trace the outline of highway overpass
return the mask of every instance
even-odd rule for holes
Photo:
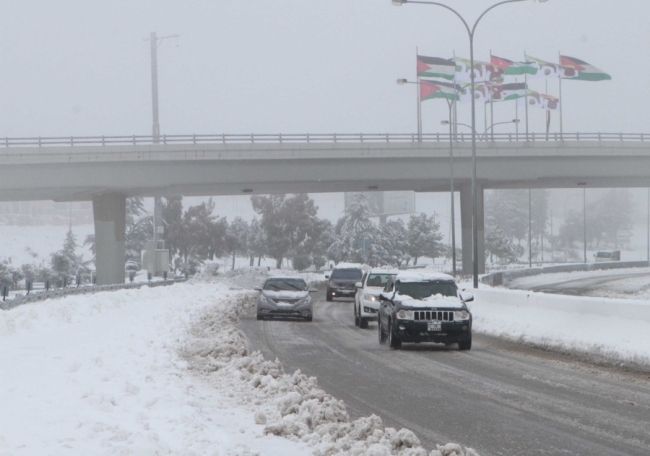
[[[21,200],[94,201],[98,283],[122,282],[124,273],[124,200],[129,196],[270,194],[276,193],[411,190],[418,192],[449,191],[450,140],[446,135],[424,135],[421,141],[413,134],[323,134],[279,135],[166,135],[157,144],[148,136],[36,138],[0,138],[0,200],[13,201]],[[482,196],[484,189],[513,188],[645,187],[650,185],[650,134],[576,134],[552,136],[496,134],[478,143],[479,227],[480,245],[483,237]],[[471,272],[471,143],[468,135],[458,135],[453,141],[456,190],[460,192],[463,257],[463,270]]]

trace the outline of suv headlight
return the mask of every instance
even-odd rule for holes
[[[462,311],[455,311],[454,314],[454,320],[461,320],[459,321],[465,320],[469,320],[470,318],[470,314],[468,311],[464,310]]]
[[[363,295],[363,299],[367,301],[374,302],[378,301],[378,297],[374,295],[366,293]]]
[[[404,310],[399,310],[396,315],[397,319],[402,320],[411,320],[412,318],[412,312]]]

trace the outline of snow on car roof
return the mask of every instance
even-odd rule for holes
[[[339,263],[333,268],[336,269],[359,269],[364,270],[368,269],[368,266],[363,264],[357,263]]]
[[[401,271],[397,274],[396,281],[407,282],[423,282],[439,280],[440,281],[454,281],[454,278],[450,275],[434,271],[420,270],[415,271]]]
[[[395,275],[399,273],[398,269],[383,267],[379,267],[381,268],[374,268],[370,270],[370,274],[390,274]]]
[[[293,274],[288,274],[284,273],[286,274],[270,274],[267,279],[298,279],[303,280],[305,279],[301,276],[297,274],[291,275]]]

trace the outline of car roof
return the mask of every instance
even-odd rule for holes
[[[400,272],[396,269],[384,268],[374,268],[369,271],[369,274],[387,274],[396,275]]]
[[[397,275],[395,280],[402,282],[417,282],[440,281],[449,281],[453,282],[454,278],[447,274],[441,273],[436,271],[418,270],[416,271],[400,271]]]
[[[271,275],[265,280],[284,279],[290,279],[294,280],[297,279],[305,281],[306,280],[302,277],[297,275]]]

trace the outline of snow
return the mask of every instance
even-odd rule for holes
[[[280,291],[268,290],[264,290],[262,293],[266,296],[273,299],[299,299],[304,298],[309,295],[309,291],[294,291],[284,290]]]
[[[401,295],[398,291],[395,295],[395,299],[399,300],[402,306],[413,308],[429,308],[433,307],[444,308],[451,308],[460,309],[464,308],[463,302],[457,297],[444,296],[439,294],[430,296],[424,299],[414,299],[407,295]]]
[[[267,275],[260,271],[227,274],[227,279],[210,277],[211,282],[194,282],[166,287],[98,293],[90,296],[74,296],[18,307],[0,314],[0,365],[9,367],[0,377],[0,455],[63,454],[111,455],[115,454],[254,455],[326,455],[475,456],[475,452],[450,443],[427,454],[412,431],[386,427],[377,415],[351,421],[344,403],[320,389],[316,379],[298,372],[286,373],[279,362],[265,360],[259,352],[250,352],[245,337],[237,326],[240,313],[252,310],[257,294],[250,289]]]
[[[400,271],[396,277],[396,281],[413,283],[411,282],[423,282],[440,280],[441,281],[454,281],[453,277],[449,275],[434,271],[424,270],[410,270],[406,271]]]
[[[484,286],[475,291],[475,302],[470,305],[474,319],[473,329],[478,332],[567,352],[578,353],[619,362],[629,362],[637,364],[650,365],[650,303],[638,300],[613,299],[598,297],[580,297],[491,288]]]
[[[575,280],[596,278],[601,277],[614,277],[619,275],[623,277],[632,274],[648,274],[644,277],[640,277],[625,279],[642,287],[650,285],[650,268],[625,268],[623,269],[611,269],[591,271],[580,271],[540,274],[513,279],[507,283],[509,288],[526,289],[562,282],[566,282]],[[625,293],[625,296],[613,294],[613,297],[621,297],[634,298],[634,290],[628,289],[629,293]],[[606,290],[616,286],[616,284],[608,283],[601,290]]]

